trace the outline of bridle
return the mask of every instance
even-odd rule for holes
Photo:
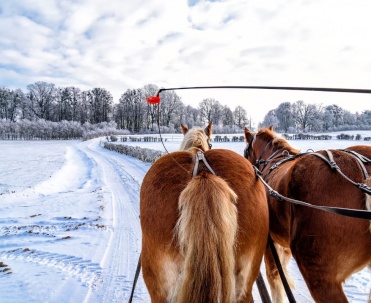
[[[256,161],[254,165],[254,166],[258,168],[261,166],[264,166],[259,170],[262,171],[263,171],[266,166],[281,150],[282,149],[278,149],[274,152],[265,160],[263,160],[264,155],[269,145],[272,145],[273,143],[274,138],[268,142],[265,146],[262,152],[259,157]],[[250,155],[250,151],[248,151],[252,148],[252,144],[254,140],[257,135],[255,132],[251,137],[249,141],[249,142],[245,148],[244,153],[244,157],[247,159],[249,159]]]
[[[207,139],[207,143],[209,147],[209,149],[212,149],[212,144],[210,143],[210,139]]]
[[[247,160],[250,156],[250,154],[249,150],[252,145],[252,143],[256,135],[256,133],[254,133],[251,137],[249,141],[244,150],[244,156]]]

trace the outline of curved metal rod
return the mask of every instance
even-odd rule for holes
[[[247,89],[268,90],[279,90],[302,91],[315,91],[330,92],[353,93],[371,94],[371,89],[360,89],[338,88],[314,87],[306,87],[276,86],[230,86],[201,86],[185,87],[167,88],[163,88],[159,89],[156,95],[157,97],[162,91],[175,90],[201,89]]]

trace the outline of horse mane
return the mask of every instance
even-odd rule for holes
[[[288,151],[293,154],[297,154],[301,152],[300,150],[295,148],[290,145],[288,141],[284,138],[279,136],[276,132],[273,131],[273,129],[267,128],[263,129],[261,129],[257,134],[266,140],[267,142],[272,141],[272,145],[273,149],[284,149]]]
[[[180,150],[187,150],[193,147],[198,148],[204,151],[208,150],[209,148],[207,141],[207,136],[203,130],[201,129],[191,129],[186,132],[186,133],[180,146]]]

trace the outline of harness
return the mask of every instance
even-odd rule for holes
[[[199,162],[202,161],[208,170],[214,175],[216,175],[215,173],[207,161],[204,155],[204,152],[202,151],[198,151],[195,156],[195,163],[192,176],[193,178],[197,175],[199,167]]]
[[[287,197],[280,194],[271,187],[265,180],[262,175],[264,170],[270,161],[277,159],[277,156],[281,149],[274,152],[271,156],[264,160],[262,158],[267,148],[272,142],[270,140],[264,148],[262,153],[259,158],[253,166],[257,177],[260,179],[267,189],[270,195],[280,201],[285,201],[300,205],[318,209],[341,215],[362,219],[371,220],[371,211],[333,207],[321,206],[313,205],[309,203]],[[327,163],[332,170],[336,170],[341,176],[353,185],[359,188],[363,192],[371,196],[371,187],[370,187],[363,183],[357,183],[344,174],[336,163],[332,153],[330,150],[326,150],[327,158],[322,154],[315,152],[309,152],[292,155],[285,149],[278,157],[283,157],[283,159],[272,165],[264,176],[265,178],[274,170],[285,163],[302,157],[308,155],[312,155],[317,157]],[[364,164],[367,163],[371,163],[371,160],[364,156],[354,151],[344,149],[338,150],[347,153],[354,157],[357,161],[362,171],[364,178],[367,179],[369,175]],[[244,151],[245,158],[249,158],[250,154],[249,149],[251,148],[256,135],[254,133]]]

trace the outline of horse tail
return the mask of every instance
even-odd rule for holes
[[[192,179],[180,195],[178,203],[180,216],[177,223],[176,230],[181,252],[184,259],[183,267],[174,293],[172,302],[185,303],[213,302],[217,303],[236,302],[235,286],[235,241],[238,227],[237,218],[237,196],[224,180],[217,176],[209,174],[202,174]]]

